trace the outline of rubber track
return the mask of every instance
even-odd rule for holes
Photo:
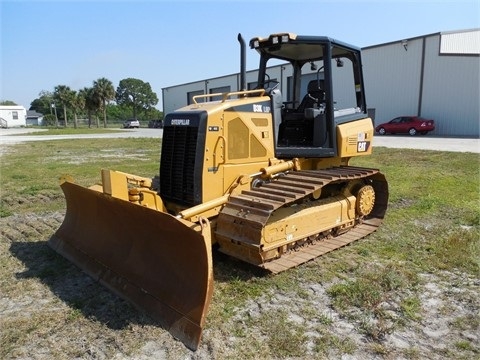
[[[388,187],[384,177],[380,174],[378,169],[355,167],[347,167],[337,167],[319,170],[311,170],[293,171],[250,190],[244,190],[238,195],[231,197],[223,209],[218,220],[219,229],[223,220],[232,223],[232,218],[240,217],[244,226],[246,221],[250,227],[260,229],[264,227],[273,212],[280,207],[286,206],[308,196],[328,184],[348,181],[375,176],[381,176],[382,181],[373,181],[376,197],[375,207],[369,218],[346,233],[331,239],[321,241],[301,248],[301,250],[282,255],[279,259],[272,260],[259,265],[275,274],[313,259],[328,252],[344,246],[375,231],[381,223],[386,210],[388,199]]]

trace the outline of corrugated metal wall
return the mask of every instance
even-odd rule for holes
[[[368,107],[376,109],[376,124],[383,122],[400,115],[417,115],[436,120],[436,129],[433,134],[443,136],[459,136],[480,137],[480,107],[480,53],[466,55],[465,52],[476,52],[476,40],[471,42],[472,36],[480,37],[480,29],[472,32],[463,32],[452,34],[434,34],[363,49],[364,69]],[[451,44],[454,40],[460,42],[457,47]],[[452,53],[456,48],[462,51],[461,53]],[[449,42],[442,47],[441,40]]]
[[[480,108],[480,58],[475,56],[439,55],[440,43],[440,35],[425,38],[425,60],[421,116],[436,119],[436,135],[479,136]]]
[[[395,117],[403,115],[416,115],[418,110],[418,101],[420,90],[421,65],[422,61],[422,39],[417,39],[404,42],[400,41],[383,46],[375,47],[362,51],[365,84],[367,103],[368,108],[376,108],[376,124],[385,122]]]

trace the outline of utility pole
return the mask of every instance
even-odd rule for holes
[[[51,103],[51,108],[55,109],[54,110],[55,116],[55,123],[57,129],[58,127],[58,119],[57,112],[56,108],[55,103]]]

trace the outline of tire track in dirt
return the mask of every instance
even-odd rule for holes
[[[46,239],[53,234],[55,230],[59,227],[63,220],[64,214],[57,212],[49,214],[38,215],[33,213],[18,215],[14,215],[0,219],[0,235],[10,243],[21,241],[36,241],[40,239]]]

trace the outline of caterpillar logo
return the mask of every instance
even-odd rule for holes
[[[367,137],[367,134],[363,132],[359,132],[357,136],[357,152],[364,152],[368,151],[370,145],[370,141],[366,141]]]
[[[368,141],[361,141],[357,143],[357,152],[366,152],[369,148],[370,142]]]
[[[190,119],[172,119],[171,121],[171,125],[188,126],[190,125]]]

